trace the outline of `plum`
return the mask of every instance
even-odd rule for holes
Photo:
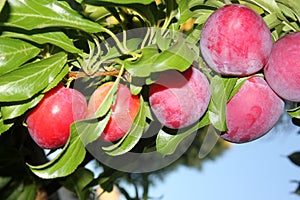
[[[284,104],[283,100],[271,89],[265,80],[262,77],[254,76],[245,81],[245,82],[242,86],[237,92],[229,101],[226,106],[226,121],[228,130],[221,133],[221,137],[226,140],[235,143],[243,143],[252,141],[261,137],[267,133],[276,124],[280,117],[283,112]]]
[[[186,127],[194,123],[202,117],[206,110],[208,106],[210,99],[211,93],[209,83],[205,75],[194,67],[191,67],[186,70],[187,71],[181,72],[174,70],[168,70],[161,73],[158,79],[155,83],[151,84],[149,90],[149,100],[150,106],[154,114],[158,120],[166,127],[174,129],[178,129]]]
[[[27,114],[26,121],[29,133],[32,138],[41,148],[48,149],[55,149],[60,147],[64,145],[67,141],[70,135],[70,126],[74,121],[84,119],[86,115],[87,109],[87,103],[85,98],[83,94],[78,91],[74,89],[62,87],[64,86],[60,84],[54,88],[46,93],[41,101],[36,107]]]
[[[140,99],[138,95],[132,95],[128,87],[122,84],[119,84],[117,94],[115,101],[111,107],[112,113],[110,118],[103,132],[100,137],[103,141],[109,142],[113,142],[123,137],[130,129],[132,125],[134,120],[138,113],[140,108]],[[88,103],[87,118],[92,118],[98,109],[101,105],[106,96],[112,87],[115,82],[106,82],[98,87],[93,93]]]
[[[226,76],[245,76],[253,74],[261,70],[267,62],[269,56],[273,45],[271,33],[268,27],[261,16],[245,5],[231,4],[232,5],[227,5],[217,10],[209,17],[204,26],[200,38],[200,48],[202,56],[205,62],[216,72]]]
[[[290,34],[289,34],[276,41],[273,48],[269,59],[267,64],[264,69],[264,72],[266,80],[272,89],[281,97],[286,100],[296,102],[300,102],[300,32],[295,32]]]

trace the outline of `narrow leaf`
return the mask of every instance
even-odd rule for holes
[[[145,128],[146,122],[146,118],[144,104],[143,98],[141,96],[140,101],[140,109],[138,114],[135,119],[131,128],[121,140],[117,145],[111,145],[114,147],[118,146],[117,147],[117,148],[111,151],[108,151],[106,150],[110,150],[113,148],[109,147],[103,147],[102,149],[107,151],[108,152],[106,152],[108,155],[115,156],[121,155],[128,152],[129,151],[137,144],[143,133]]]
[[[73,42],[67,35],[62,32],[55,31],[57,32],[46,32],[29,34],[29,33],[6,32],[3,32],[2,36],[7,37],[24,39],[30,41],[40,44],[45,44],[47,43],[55,45],[70,53],[81,53],[82,51],[78,49],[74,46]]]
[[[25,63],[27,61],[35,57],[40,52],[39,48],[36,47],[28,43],[21,40],[9,38],[0,37],[0,75],[13,70],[17,68],[21,65]]]
[[[70,137],[67,144],[63,148],[61,153],[57,155],[54,159],[45,164],[37,166],[33,166],[29,164],[27,164],[33,173],[41,178],[46,179],[50,179],[62,177],[69,175],[75,171],[83,160],[86,154],[86,151],[84,146],[79,136],[78,136],[76,131],[72,129],[76,128],[75,126],[71,126],[71,131]]]
[[[300,166],[300,152],[295,152],[290,155],[288,157],[292,163],[293,163],[298,166]]]
[[[0,91],[1,95],[0,98],[0,102],[6,102],[21,101],[26,100],[32,97],[39,92],[47,87],[61,71],[65,65],[67,58],[65,53],[61,52],[43,60],[32,63],[27,64],[15,70],[0,76]]]
[[[226,105],[232,91],[237,81],[237,78],[223,78],[218,76],[214,76],[211,81],[211,101],[208,108],[209,118],[214,127],[220,131],[224,131],[227,130],[226,119]]]
[[[170,155],[174,153],[178,145],[187,137],[199,129],[204,127],[210,124],[209,117],[208,119],[208,114],[205,114],[201,120],[195,125],[188,130],[182,133],[175,135],[173,135],[169,134],[162,130],[160,130],[157,136],[156,143],[156,147],[157,151],[163,155],[163,156]]]
[[[9,10],[8,10],[0,15],[0,27],[2,25],[20,28],[27,30],[38,29],[50,27],[66,27],[73,28],[81,30],[92,33],[100,32],[104,29],[98,24],[89,20],[85,19],[68,5],[66,2],[53,0],[26,0],[22,1],[18,0],[8,0],[9,6]],[[4,16],[9,16],[8,20],[1,23],[1,19],[6,19],[8,18]]]

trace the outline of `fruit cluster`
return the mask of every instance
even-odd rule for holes
[[[265,135],[278,121],[284,109],[284,100],[296,102],[300,102],[300,33],[296,32],[285,36],[273,43],[271,32],[261,16],[251,9],[243,5],[231,4],[223,7],[214,12],[208,19],[203,28],[200,39],[201,56],[207,65],[218,77],[238,78],[244,82],[236,93],[229,99],[226,105],[226,118],[227,130],[220,133],[220,137],[230,142],[241,143],[252,141]],[[149,86],[148,100],[152,112],[157,120],[164,126],[171,129],[179,129],[188,127],[200,120],[206,112],[211,101],[211,90],[210,81],[203,71],[193,66],[184,71],[168,70],[161,72],[157,80]],[[96,88],[87,105],[85,97],[79,92],[73,89],[68,89],[60,85],[48,92],[38,106],[29,113],[26,121],[30,134],[37,144],[43,148],[55,149],[65,144],[70,134],[70,124],[77,120],[93,118],[98,109],[113,86],[113,82],[108,82]],[[101,136],[102,140],[111,142],[119,140],[129,131],[140,109],[140,96],[131,94],[129,87],[119,83],[116,98],[111,106],[111,116]]]

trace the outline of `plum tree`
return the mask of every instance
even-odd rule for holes
[[[138,95],[132,95],[128,87],[122,84],[118,84],[118,89],[117,96],[115,102],[111,107],[112,113],[107,125],[101,135],[101,139],[108,142],[112,142],[117,140],[124,136],[130,129],[137,114],[138,114],[140,106],[140,99]],[[115,82],[107,82],[98,87],[93,93],[88,103],[87,118],[92,118],[98,109],[101,105],[106,96],[112,87]]]
[[[264,69],[265,76],[268,83],[275,92],[284,99],[289,101],[300,102],[300,69],[299,71],[300,65],[300,32],[295,32],[290,34],[289,34],[276,41],[273,48],[269,59],[267,64]]]
[[[201,117],[205,112],[208,106],[210,99],[210,88],[209,83],[205,75],[194,67],[190,67],[185,71],[181,73],[175,70],[170,70],[162,72],[159,77],[157,81],[150,86],[149,93],[149,102],[152,110],[155,115],[160,122],[165,126],[169,128],[177,129],[186,127],[194,123],[201,118]]]
[[[245,82],[235,95],[230,99],[226,106],[226,119],[228,130],[220,134],[222,138],[231,142],[238,143],[243,143],[252,141],[261,137],[267,133],[271,128],[273,128],[283,112],[284,104],[283,100],[275,94],[262,77],[254,76],[245,81]]]
[[[201,53],[206,63],[215,71],[223,75],[234,76],[246,76],[257,72],[262,69],[266,63],[272,48],[272,37],[268,27],[260,15],[248,7],[244,5],[230,4],[232,5],[227,5],[217,10],[209,17],[204,26],[200,38],[200,45]]]
[[[87,103],[85,98],[82,93],[74,89],[69,88],[65,88],[61,83],[58,86],[47,92],[41,101],[33,110],[29,112],[27,116],[26,121],[28,127],[29,133],[32,138],[41,148],[48,149],[55,149],[60,147],[64,145],[67,141],[69,137],[70,133],[70,124],[77,120],[84,119],[86,115],[87,107]]]

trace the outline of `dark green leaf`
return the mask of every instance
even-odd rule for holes
[[[62,32],[57,32],[46,32],[42,33],[28,34],[13,32],[5,32],[1,35],[5,37],[18,38],[27,40],[40,44],[45,44],[47,43],[55,45],[59,47],[68,52],[73,53],[82,53],[82,50],[77,49],[74,45],[72,40],[65,34]]]
[[[226,119],[226,105],[228,100],[237,81],[237,78],[223,78],[218,76],[214,76],[211,80],[211,100],[208,108],[209,118],[211,122],[215,128],[221,131],[223,131],[227,130]]]
[[[23,199],[30,200],[34,200],[36,195],[36,186],[32,183],[28,183],[24,180],[15,180],[11,182],[10,183],[6,190],[2,191],[0,194],[0,199],[11,200],[25,200]]]
[[[292,163],[293,163],[298,166],[300,166],[300,152],[295,152],[290,155],[288,157]]]
[[[17,68],[24,63],[29,60],[35,57],[40,52],[39,48],[36,47],[32,45],[21,40],[8,38],[0,37],[0,75],[13,70]]]
[[[21,101],[26,100],[32,97],[39,92],[47,87],[62,70],[65,65],[67,58],[65,53],[61,52],[43,60],[32,63],[27,64],[15,70],[0,76],[0,91],[1,95],[0,98],[0,102],[6,102]]]
[[[199,129],[206,126],[210,124],[209,118],[207,112],[200,121],[195,125],[188,130],[182,133],[175,135],[173,135],[169,134],[162,130],[160,130],[157,136],[156,143],[156,148],[158,152],[165,156],[168,155],[170,155],[174,153],[178,145],[187,137]]]
[[[67,189],[76,193],[79,200],[87,200],[90,194],[91,193],[90,188],[86,188],[87,185],[92,182],[94,178],[94,174],[89,170],[84,168],[78,168],[76,171],[65,180],[62,182],[63,186],[67,188]]]
[[[76,128],[76,126],[71,126],[71,129],[70,137],[67,144],[66,144],[62,150],[54,159],[45,164],[37,166],[28,165],[30,169],[33,173],[41,178],[45,179],[49,179],[67,176],[74,172],[85,158],[86,152],[84,145],[81,140],[76,131],[72,129]]]
[[[0,177],[0,192],[12,179],[12,177]]]
[[[31,108],[32,108],[38,104],[39,102],[43,97],[43,95],[40,95],[36,97],[27,101],[21,102],[23,103],[18,102],[18,104],[14,104],[3,106],[1,108],[2,117],[4,120],[11,119],[15,118],[22,115],[23,114]]]
[[[9,16],[7,21],[2,21],[2,25],[20,28],[27,30],[38,29],[50,27],[68,27],[82,30],[88,32],[93,33],[102,31],[103,29],[99,24],[95,23],[84,18],[69,6],[66,2],[53,0],[27,0],[23,1],[17,0],[8,0],[9,6],[9,11],[3,12],[0,19],[7,19],[2,15],[7,15]]]
[[[144,103],[142,96],[140,99],[140,109],[138,114],[135,119],[131,128],[126,134],[117,144],[107,147],[103,147],[103,150],[107,151],[106,153],[109,155],[114,156],[121,155],[128,152],[129,151],[137,144],[143,133],[146,125],[146,119]]]
[[[11,128],[13,124],[14,123],[8,123],[8,124],[4,122],[4,121],[0,116],[0,135]]]

